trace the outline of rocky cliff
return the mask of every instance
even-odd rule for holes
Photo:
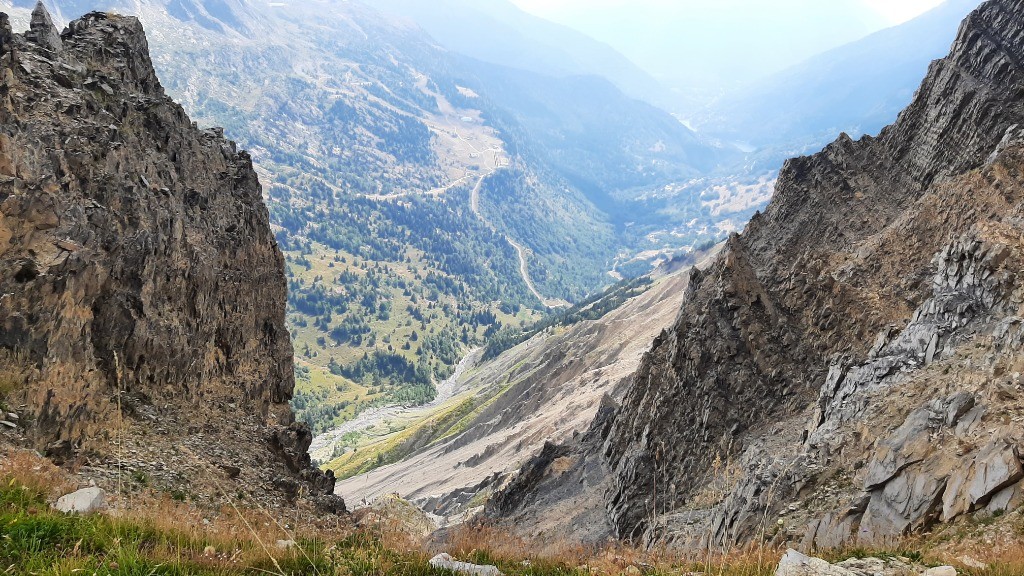
[[[96,466],[117,449],[119,461],[163,471],[180,459],[179,481],[207,475],[205,464],[246,480],[252,490],[266,483],[298,491],[297,475],[313,483],[312,492],[331,492],[334,480],[308,467],[309,431],[295,424],[288,404],[293,389],[292,350],[284,319],[287,289],[283,266],[250,157],[216,130],[200,130],[165,93],[152,67],[145,34],[138,20],[93,12],[73,22],[59,35],[40,4],[25,35],[11,35],[8,26],[0,62],[0,390],[20,413],[19,424],[28,442],[63,458],[78,457]]]
[[[1024,0],[989,0],[966,19],[948,57],[933,63],[911,106],[878,136],[854,141],[844,135],[818,154],[786,163],[770,206],[729,242],[715,266],[692,275],[685,302],[673,327],[660,335],[641,364],[611,421],[595,423],[589,458],[601,458],[610,478],[606,507],[615,534],[621,538],[681,545],[729,545],[762,539],[803,543],[807,547],[895,539],[966,515],[995,514],[1016,508],[1022,500],[1021,431],[1024,397],[1020,382],[1024,247],[1024,133],[1017,127],[1024,122]],[[521,478],[543,476],[528,468]],[[528,493],[521,479],[514,489]]]

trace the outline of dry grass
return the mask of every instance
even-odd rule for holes
[[[49,460],[40,457],[33,452],[9,448],[0,448],[0,477],[6,484],[15,483],[45,495],[52,500],[77,488],[65,472],[52,464]]]
[[[666,548],[644,550],[619,542],[610,542],[595,546],[585,546],[560,537],[547,538],[542,542],[524,540],[505,530],[490,525],[463,525],[452,532],[444,543],[446,550],[457,557],[505,566],[527,560],[534,566],[562,565],[577,573],[610,574],[630,573],[632,566],[643,573],[662,574],[679,574],[700,573],[706,576],[757,576],[774,574],[778,559],[784,551],[763,547],[754,547],[726,552],[687,553]]]
[[[309,511],[275,511],[230,506],[210,511],[150,490],[114,501],[108,513],[82,518],[52,513],[46,503],[77,487],[68,474],[32,452],[8,449],[0,454],[0,573],[15,574],[198,574],[270,574],[443,576],[443,572],[430,568],[426,562],[434,552],[444,551],[463,561],[497,565],[507,576],[584,576],[594,574],[684,575],[697,572],[706,576],[771,576],[783,550],[758,545],[739,550],[687,553],[666,549],[642,550],[619,543],[585,546],[560,538],[547,538],[543,542],[527,541],[494,526],[472,523],[449,531],[443,540],[427,541],[420,526],[404,517],[362,516],[359,529],[346,519],[326,521]],[[1019,576],[1024,573],[1024,517],[1006,518],[1001,545],[996,549],[981,542],[962,539],[952,546],[953,538],[909,541],[891,551],[849,549],[826,554],[830,561],[859,556],[907,556],[926,565],[952,564],[969,576]],[[957,559],[968,556],[990,563],[986,570],[973,569]],[[277,546],[277,540],[291,540],[298,544],[286,550]]]

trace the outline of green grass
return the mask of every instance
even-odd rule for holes
[[[402,552],[389,549],[371,535],[358,533],[331,543],[314,539],[301,541],[294,551],[279,551],[277,558],[265,553],[258,542],[241,539],[233,542],[195,539],[173,530],[161,530],[150,524],[128,520],[116,520],[101,514],[87,516],[65,515],[50,510],[43,495],[15,482],[8,482],[0,491],[0,574],[76,574],[157,576],[264,574],[389,574],[419,576],[444,573],[428,567],[425,554]],[[217,544],[216,549],[229,549],[233,554],[203,555],[207,547]]]
[[[44,494],[12,480],[0,487],[0,574],[23,575],[129,575],[133,576],[240,575],[272,574],[283,575],[351,575],[442,576],[450,573],[429,567],[429,553],[379,531],[356,531],[332,541],[319,538],[302,540],[291,551],[265,551],[258,541],[243,539],[228,541],[189,537],[182,531],[162,529],[146,522],[114,519],[102,514],[86,516],[66,515],[50,510]],[[502,562],[503,571],[510,575],[562,576],[575,573],[568,565],[550,562],[528,567],[512,562]],[[478,553],[466,559],[493,561],[484,553]],[[207,554],[208,546],[212,546],[219,552]]]
[[[83,570],[94,574],[162,574],[171,575],[204,573],[200,567],[186,561],[169,563],[164,559],[157,560],[149,555],[158,550],[187,552],[204,549],[205,544],[176,535],[163,533],[145,525],[121,522],[99,515],[85,517],[59,514],[51,511],[42,495],[15,483],[9,483],[0,490],[0,561],[10,574],[64,574]]]
[[[264,532],[262,544],[257,537],[208,535],[190,523],[184,513],[177,521],[172,511],[163,511],[161,525],[143,519],[116,519],[104,514],[85,516],[66,515],[50,510],[43,487],[31,487],[5,477],[0,485],[0,574],[27,575],[234,576],[238,575],[453,576],[448,572],[430,567],[428,561],[432,554],[420,542],[380,524],[365,529],[316,533],[298,539],[298,545],[287,551],[264,547],[270,536]],[[457,560],[496,565],[506,576],[581,576],[632,573],[627,567],[638,566],[645,576],[665,576],[696,571],[712,576],[772,576],[781,550],[756,549],[703,559],[676,555],[666,551],[644,552],[621,546],[594,549],[574,546],[541,552],[542,545],[521,540],[490,527],[464,527],[449,534],[445,547]],[[935,565],[927,552],[909,551],[892,552],[860,549],[825,555],[831,560],[869,556],[880,557],[903,556],[927,565]],[[985,570],[960,570],[970,576],[1017,576],[1023,573],[1024,561],[1011,553]]]

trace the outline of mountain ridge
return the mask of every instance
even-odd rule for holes
[[[496,330],[533,322],[548,302],[577,301],[623,277],[646,273],[656,263],[718,235],[717,222],[745,218],[754,208],[744,205],[721,214],[687,191],[670,201],[645,194],[677,180],[691,181],[699,171],[687,164],[714,163],[718,154],[668,114],[624,95],[610,82],[594,77],[554,78],[472,61],[442,49],[421,30],[357,2],[279,5],[258,0],[227,4],[244,34],[170,13],[171,0],[59,0],[63,13],[100,7],[138,14],[152,36],[153,59],[167,88],[201,125],[218,125],[250,151],[263,182],[274,231],[285,253],[291,298],[287,324],[295,345],[300,413],[319,433],[382,403],[427,402],[465,354]],[[204,3],[197,1],[190,14],[212,15]],[[537,294],[530,291],[521,273],[524,261]],[[478,194],[472,185],[486,175]]]
[[[603,506],[616,537],[652,546],[665,545],[702,549],[745,544],[763,538],[772,544],[830,548],[886,542],[969,515],[995,514],[1017,507],[1023,490],[1017,448],[1023,439],[996,415],[1018,413],[1019,384],[998,382],[1017,365],[1015,324],[1021,294],[1015,271],[1021,252],[1017,216],[1021,208],[1019,125],[1024,118],[1024,6],[1017,0],[989,0],[966,19],[947,58],[933,63],[912,104],[881,135],[854,141],[845,134],[818,154],[787,161],[768,209],[754,217],[742,234],[731,236],[717,262],[691,276],[685,300],[673,327],[659,335],[630,381],[620,404],[602,412],[582,441],[545,451],[557,457],[533,461],[495,498],[487,513],[520,525],[545,516],[548,494],[570,494],[608,482]],[[987,462],[1005,462],[1007,474],[984,483]],[[968,498],[964,485],[977,486]]]
[[[478,60],[552,76],[595,75],[608,79],[629,96],[666,107],[671,103],[671,96],[656,80],[611,47],[571,28],[546,20],[523,11],[510,2],[468,3],[463,0],[448,0],[428,6],[413,0],[387,0],[376,4],[376,8],[413,20],[437,41],[448,49]]]
[[[878,31],[861,39],[812,57],[803,62],[755,82],[747,87],[729,92],[693,118],[693,123],[701,130],[728,141],[742,140],[746,146],[781,148],[776,154],[792,154],[791,149],[802,153],[808,146],[817,148],[831,141],[840,130],[854,135],[875,134],[894,119],[897,113],[911,102],[921,74],[925,73],[930,62],[943,56],[954,39],[957,25],[979,4],[979,0],[950,0],[903,24]]]

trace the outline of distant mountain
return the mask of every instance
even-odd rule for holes
[[[749,0],[632,0],[628,2],[595,2],[584,0],[563,0],[537,10],[545,17],[566,24],[610,45],[675,92],[675,101],[670,110],[688,115],[722,92],[784,69],[820,52],[854,41],[884,27],[882,19],[861,0],[789,0],[769,2],[753,2]]]
[[[649,74],[611,47],[571,28],[526,13],[507,0],[436,0],[429,2],[418,0],[377,0],[372,4],[376,9],[411,19],[447,49],[485,62],[552,76],[594,75],[606,78],[627,95],[661,105],[666,105],[672,101],[670,93]]]
[[[535,320],[547,307],[581,299],[622,277],[646,272],[657,261],[720,235],[717,223],[730,218],[692,192],[673,198],[670,213],[644,195],[696,179],[719,155],[668,113],[625,95],[609,81],[596,76],[550,75],[488,63],[446,50],[409,20],[386,15],[360,2],[267,2],[252,0],[56,0],[55,19],[100,8],[139,15],[147,31],[156,69],[167,89],[201,125],[220,125],[252,153],[289,271],[289,326],[296,346],[297,410],[321,431],[373,405],[423,403],[434,396],[434,385],[448,377],[462,356],[501,329]],[[28,9],[12,9],[14,25],[26,24]]]
[[[856,136],[875,133],[895,119],[898,112],[909,104],[930,62],[943,56],[948,50],[964,17],[979,4],[979,0],[949,0],[942,5],[907,23],[880,31],[857,41],[819,55],[793,67],[756,82],[726,96],[713,104],[692,123],[701,131],[730,142],[740,142],[755,148],[770,148],[776,150],[781,158],[817,150],[842,132]]]

